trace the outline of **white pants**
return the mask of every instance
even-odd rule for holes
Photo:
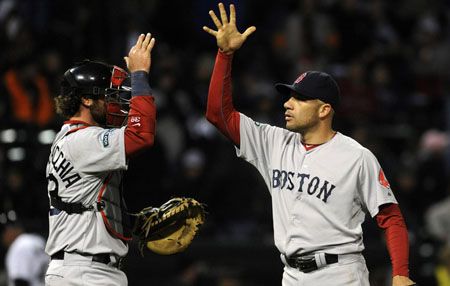
[[[65,260],[52,260],[46,273],[45,278],[45,286],[102,286],[106,285],[119,286],[124,286],[128,285],[127,277],[124,272],[114,267],[98,262],[93,262],[91,257],[88,257],[76,254],[70,254],[66,253],[64,259]]]
[[[369,276],[364,257],[360,254],[348,254],[346,255],[339,255],[338,262],[326,266],[317,270],[305,274],[297,269],[285,265],[282,282],[282,286],[370,286],[369,281]]]

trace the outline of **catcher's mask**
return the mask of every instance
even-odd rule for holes
[[[100,99],[104,98],[106,105],[106,127],[120,127],[126,125],[131,95],[130,79],[129,75],[126,71],[119,67],[96,61],[84,60],[65,72],[63,78],[61,85],[61,95],[77,96],[95,99]]]

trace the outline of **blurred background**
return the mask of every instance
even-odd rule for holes
[[[45,169],[52,141],[63,121],[53,111],[52,97],[58,94],[60,77],[74,62],[89,58],[125,67],[123,58],[140,33],[151,32],[156,39],[150,78],[157,106],[157,133],[155,147],[132,160],[125,181],[127,204],[132,212],[150,205],[158,206],[175,195],[191,196],[209,206],[209,217],[199,236],[185,253],[165,258],[148,252],[143,259],[132,242],[125,266],[130,285],[281,285],[282,265],[273,242],[272,213],[269,193],[256,170],[244,161],[236,158],[234,148],[204,117],[209,82],[217,50],[215,39],[201,30],[203,25],[214,27],[207,12],[211,9],[217,10],[217,2],[208,0],[183,1],[141,0],[119,1],[0,0],[0,233],[8,222],[20,221],[28,230],[46,237],[48,232],[47,212],[49,207],[45,175]],[[450,60],[450,2],[443,0],[373,0],[236,1],[237,23],[240,31],[254,24],[258,29],[235,55],[233,67],[233,93],[236,108],[258,121],[284,127],[282,99],[273,88],[275,82],[292,82],[301,73],[308,70],[323,70],[333,75],[339,83],[343,99],[336,118],[336,129],[354,138],[373,152],[382,165],[399,202],[409,230],[411,278],[421,285],[447,285],[450,271],[450,227],[449,146],[450,104],[449,76]],[[381,231],[369,216],[364,226],[365,255],[371,276],[371,285],[390,285],[390,262]],[[4,257],[8,248],[5,242],[0,249],[0,285],[5,285]]]

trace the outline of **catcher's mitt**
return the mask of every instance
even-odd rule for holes
[[[133,230],[133,233],[139,237],[139,248],[142,255],[145,247],[158,254],[167,255],[178,253],[184,251],[190,244],[198,231],[198,227],[204,223],[206,213],[205,209],[205,205],[191,198],[178,197],[170,200],[165,203],[158,208],[150,207],[144,208],[140,213],[135,214],[136,218]]]

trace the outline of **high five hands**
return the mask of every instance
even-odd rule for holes
[[[223,3],[219,3],[220,21],[217,17],[214,11],[210,10],[209,13],[218,31],[216,31],[205,26],[204,25],[203,30],[212,35],[216,38],[219,49],[224,53],[228,55],[232,54],[241,47],[249,35],[250,35],[256,30],[256,26],[252,26],[246,29],[244,33],[241,34],[237,29],[236,24],[236,17],[235,8],[233,4],[230,5],[230,19],[228,19]]]

